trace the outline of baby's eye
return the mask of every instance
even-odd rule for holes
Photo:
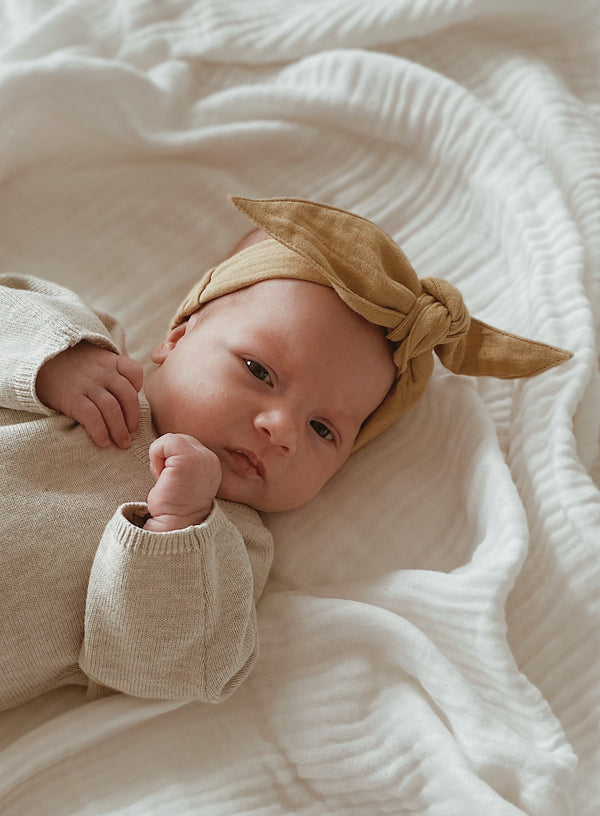
[[[260,380],[265,382],[270,385],[272,385],[271,377],[268,371],[259,363],[253,360],[247,359],[246,358],[245,362],[249,370],[253,376]]]
[[[316,420],[312,420],[310,423],[311,426],[321,438],[325,439],[329,441],[333,441],[334,439],[333,433],[331,431],[326,425]]]

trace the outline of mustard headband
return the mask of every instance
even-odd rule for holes
[[[436,278],[419,279],[406,257],[390,236],[373,223],[352,213],[323,204],[297,199],[277,199],[257,200],[233,197],[234,205],[272,237],[243,250],[207,272],[185,298],[170,326],[177,326],[208,301],[261,281],[274,278],[290,278],[310,281],[332,287],[349,307],[369,321],[386,329],[388,338],[393,344],[397,377],[386,398],[362,426],[352,450],[357,450],[388,427],[421,396],[434,369],[433,350],[447,369],[458,374],[515,378],[534,376],[571,358],[573,354],[558,348],[503,332],[469,316],[459,291],[447,281]]]

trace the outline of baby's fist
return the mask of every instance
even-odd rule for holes
[[[147,501],[151,518],[146,521],[144,529],[159,532],[174,530],[201,523],[209,514],[222,478],[221,464],[216,454],[190,435],[167,433],[153,442],[149,449],[150,467],[156,483],[149,493]]]

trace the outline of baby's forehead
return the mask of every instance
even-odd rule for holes
[[[248,316],[255,316],[259,319],[267,310],[277,314],[285,314],[289,319],[306,314],[334,319],[343,317],[360,322],[367,322],[345,304],[331,286],[302,279],[273,277],[238,289],[207,302],[243,308]]]
[[[271,301],[275,298],[293,296],[297,303],[310,299],[315,300],[320,295],[327,299],[333,296],[339,300],[333,289],[328,285],[297,278],[273,277],[238,289],[225,297],[231,296],[238,299],[252,299],[258,302],[265,301]]]
[[[383,328],[368,321],[349,307],[332,287],[304,280],[272,278],[241,289],[210,302],[221,316],[221,325],[235,333],[238,328],[243,337],[249,330],[253,337],[263,338],[289,352],[289,356],[299,361],[314,359],[315,355],[337,367],[354,368],[363,364],[364,368],[379,364],[379,359],[384,358],[383,366],[395,375],[395,367],[392,361],[392,352]]]
[[[221,315],[223,321],[241,321],[246,328],[251,326],[257,330],[270,330],[284,334],[297,332],[308,337],[340,337],[359,344],[376,342],[386,355],[391,354],[387,341],[381,342],[386,333],[385,328],[370,322],[348,306],[331,286],[301,279],[272,278],[242,288],[214,299],[202,306],[199,312],[212,310]]]

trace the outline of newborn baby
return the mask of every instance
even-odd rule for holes
[[[114,320],[89,309],[70,291],[34,278],[0,276],[1,329],[5,359],[0,376],[0,439],[5,456],[0,484],[0,603],[4,604],[0,652],[0,707],[13,706],[57,686],[74,683],[87,687],[88,698],[118,691],[140,696],[218,702],[231,694],[249,673],[258,653],[256,608],[271,565],[273,542],[256,511],[284,511],[307,503],[356,450],[389,426],[424,391],[433,366],[433,349],[447,367],[458,373],[529,377],[569,358],[567,352],[500,332],[469,317],[458,291],[443,280],[419,280],[394,241],[366,219],[324,205],[290,199],[264,201],[234,200],[259,227],[235,254],[204,275],[180,307],[166,336],[151,353],[155,367],[144,380],[140,365],[123,354],[123,338]]]

